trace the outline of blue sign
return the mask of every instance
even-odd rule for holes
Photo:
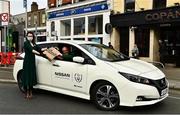
[[[48,19],[50,19],[55,18],[68,16],[73,15],[82,14],[92,12],[106,10],[108,9],[108,5],[106,4],[102,4],[100,5],[96,5],[88,7],[83,8],[73,9],[62,11],[58,11],[50,12],[48,15]]]

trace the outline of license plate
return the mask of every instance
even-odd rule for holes
[[[163,95],[167,94],[168,90],[168,88],[165,89],[161,91],[161,96],[165,96]]]

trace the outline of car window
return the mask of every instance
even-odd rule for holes
[[[44,48],[49,48],[53,47],[59,50],[58,45],[58,43],[48,43],[44,44],[40,44],[38,45],[41,49]],[[47,59],[49,59],[44,55],[42,53],[42,52],[41,52],[41,56]]]
[[[68,57],[64,57],[64,59],[61,57],[56,57],[53,59],[57,60],[61,60],[66,61],[73,62],[73,57],[78,56],[82,57],[86,60],[85,61],[84,63],[87,64],[95,65],[95,63],[91,58],[78,48],[74,46],[69,44],[59,43],[49,43],[45,44],[40,44],[39,47],[42,48],[49,48],[53,47],[57,49],[58,49],[59,52],[63,54],[63,50],[62,52],[63,47],[67,47],[69,50],[70,56]],[[46,55],[45,57],[44,55],[43,57],[47,59]]]
[[[61,60],[66,61],[73,62],[73,57],[80,56],[78,57],[83,57],[85,59],[85,63],[88,64],[96,65],[95,64],[95,62],[88,56],[82,51],[78,48],[72,45],[68,44],[59,43],[58,46],[58,48],[60,52],[60,53],[64,54],[63,53],[62,49],[65,47],[67,47],[69,50],[69,56],[66,57],[65,55],[63,59],[63,55],[62,58],[54,58],[57,60]]]
[[[96,57],[97,58],[105,61],[109,61],[113,62],[118,61],[122,61],[129,60],[129,57],[124,55],[124,54],[118,52],[113,49],[109,48],[109,47],[102,44],[83,44],[79,45],[81,46],[85,49],[90,53]]]

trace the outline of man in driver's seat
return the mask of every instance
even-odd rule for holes
[[[74,54],[70,52],[69,48],[65,46],[62,48],[62,59],[66,61],[73,61]]]

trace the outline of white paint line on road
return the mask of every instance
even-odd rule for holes
[[[3,71],[1,70],[0,72],[7,73],[12,73],[14,72],[7,71]]]
[[[180,97],[169,96],[167,97],[172,98],[180,100]]]
[[[14,80],[2,79],[0,79],[0,83],[16,83],[16,81]]]

